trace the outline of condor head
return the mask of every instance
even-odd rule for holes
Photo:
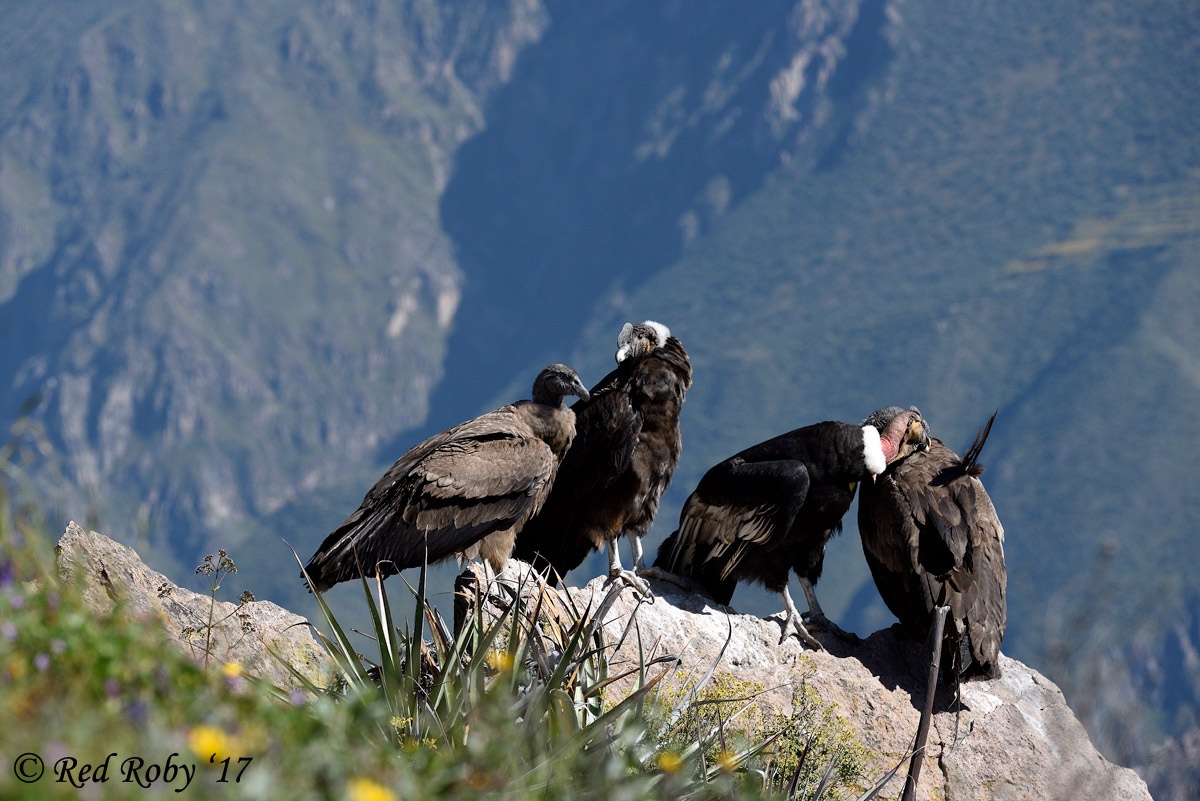
[[[626,323],[619,334],[615,358],[618,364],[629,358],[638,358],[649,353],[665,344],[670,332],[667,326],[657,322],[648,320],[638,325]]]
[[[533,386],[532,397],[534,401],[553,406],[561,405],[563,397],[569,395],[576,396],[586,402],[590,396],[575,370],[564,364],[559,363],[550,365],[543,369],[537,377]]]
[[[917,452],[928,452],[930,448],[930,436],[928,427],[917,407],[911,405],[907,410],[897,406],[891,406],[875,411],[863,422],[863,426],[873,426],[880,434],[881,445],[887,466]]]

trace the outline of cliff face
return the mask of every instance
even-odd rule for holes
[[[56,500],[65,485],[69,513],[133,523],[149,531],[153,547],[187,562],[208,550],[215,530],[226,548],[244,541],[246,524],[338,478],[338,465],[371,462],[379,443],[424,420],[430,391],[441,377],[445,340],[459,304],[462,276],[438,219],[437,203],[458,145],[481,128],[484,100],[509,77],[517,51],[544,31],[547,17],[539,2],[299,3],[273,9],[242,1],[120,0],[99,10],[52,3],[16,10],[0,51],[0,333],[0,416],[27,414],[42,423],[57,460],[39,467],[39,487]]]
[[[925,649],[902,640],[896,627],[880,631],[855,646],[818,633],[827,651],[805,651],[793,637],[780,644],[781,619],[738,614],[662,582],[654,582],[655,603],[640,604],[632,591],[624,591],[610,610],[603,629],[610,644],[618,641],[632,619],[646,649],[679,656],[682,672],[703,671],[717,661],[717,672],[770,688],[766,702],[786,712],[795,686],[806,683],[852,727],[858,740],[873,754],[866,776],[881,776],[904,759],[917,727],[928,659]],[[951,801],[974,799],[1092,799],[1096,801],[1150,799],[1144,783],[1133,771],[1110,764],[1098,754],[1055,684],[1014,659],[1004,658],[1002,679],[963,686],[960,704],[944,689],[939,692],[918,798]],[[134,551],[72,524],[59,542],[59,569],[66,579],[79,585],[89,602],[106,609],[119,597],[134,611],[160,617],[189,653],[195,653],[196,637],[185,633],[207,617],[209,598],[183,590],[143,564]],[[296,682],[269,652],[292,655],[294,667],[317,682],[328,677],[328,662],[301,619],[269,603],[251,602],[243,608],[250,630],[239,621],[232,604],[219,604],[219,617],[229,619],[215,635],[214,659],[239,662],[246,670],[287,688]],[[609,659],[614,675],[637,657],[638,637],[630,637]],[[605,594],[604,579],[597,579],[582,588],[568,588],[580,609]],[[528,580],[529,566],[513,561],[502,577],[515,586]],[[903,770],[884,791],[884,797],[897,797],[903,786]]]

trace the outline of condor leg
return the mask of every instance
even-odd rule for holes
[[[607,542],[609,567],[608,572],[609,580],[621,580],[647,599],[653,600],[654,596],[647,582],[638,576],[634,571],[626,570],[621,566],[618,551],[618,539],[614,539]]]
[[[822,645],[810,634],[803,622],[802,618],[795,605],[786,586],[780,593],[784,601],[786,617],[783,626],[783,633],[779,641],[781,645],[793,631],[803,643],[813,650],[824,650]]]
[[[815,594],[815,589],[809,580],[802,577],[800,581],[801,586],[804,591],[809,608],[807,615],[807,621],[811,626],[828,631],[844,641],[855,643],[861,643],[861,638],[857,635],[843,630],[826,616],[819,603]]]

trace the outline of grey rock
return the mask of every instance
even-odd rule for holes
[[[148,568],[134,550],[95,532],[86,532],[72,521],[58,543],[58,569],[64,580],[79,587],[86,604],[102,613],[110,612],[119,603],[134,616],[162,621],[185,653],[198,660],[208,660],[210,664],[237,663],[250,675],[262,678],[284,690],[303,689],[302,683],[287,669],[287,664],[319,687],[331,676],[331,660],[312,634],[308,621],[268,601],[254,601],[241,605],[218,599],[213,607],[212,598],[175,585],[162,574]],[[211,608],[212,612],[211,641],[206,647]]]
[[[718,671],[770,689],[764,698],[780,712],[789,713],[793,687],[805,681],[855,729],[860,742],[875,755],[865,774],[873,780],[907,758],[923,704],[929,658],[928,649],[905,640],[898,625],[876,632],[859,644],[846,643],[824,632],[815,633],[826,651],[808,651],[792,636],[780,645],[783,614],[765,618],[741,614],[665,582],[651,581],[657,599],[643,604],[632,590],[624,590],[606,617],[605,630],[609,643],[618,641],[632,616],[643,647],[649,652],[679,656],[685,672],[701,672],[720,657]],[[1132,770],[1108,762],[1099,754],[1055,683],[1016,660],[1004,656],[1000,680],[964,684],[957,704],[950,689],[940,687],[917,798],[944,801],[1089,799],[1093,801],[1151,799],[1144,781]],[[603,576],[580,588],[566,588],[579,608],[597,605],[608,590]],[[638,637],[627,637],[609,660],[614,674],[638,659]],[[512,585],[532,586],[526,564],[513,560],[500,577]],[[903,788],[906,766],[885,786],[879,798],[898,798]]]

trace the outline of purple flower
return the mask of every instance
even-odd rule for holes
[[[126,706],[124,713],[125,718],[134,724],[144,722],[148,715],[148,708],[145,702],[141,700],[135,700]]]
[[[40,672],[45,672],[49,667],[51,663],[50,655],[43,653],[38,653],[34,659],[34,667]]]
[[[289,699],[293,706],[304,706],[307,701],[305,693],[301,689],[297,688],[291,691],[289,695]]]
[[[19,610],[24,607],[25,598],[22,594],[14,592],[8,592],[8,600],[12,609]]]
[[[10,621],[6,621],[2,624],[0,624],[0,634],[6,641],[11,642],[15,640],[18,632],[15,624]]]
[[[60,655],[64,653],[66,649],[66,644],[64,640],[60,638],[56,638],[51,641],[50,646],[52,652],[57,655]]]

